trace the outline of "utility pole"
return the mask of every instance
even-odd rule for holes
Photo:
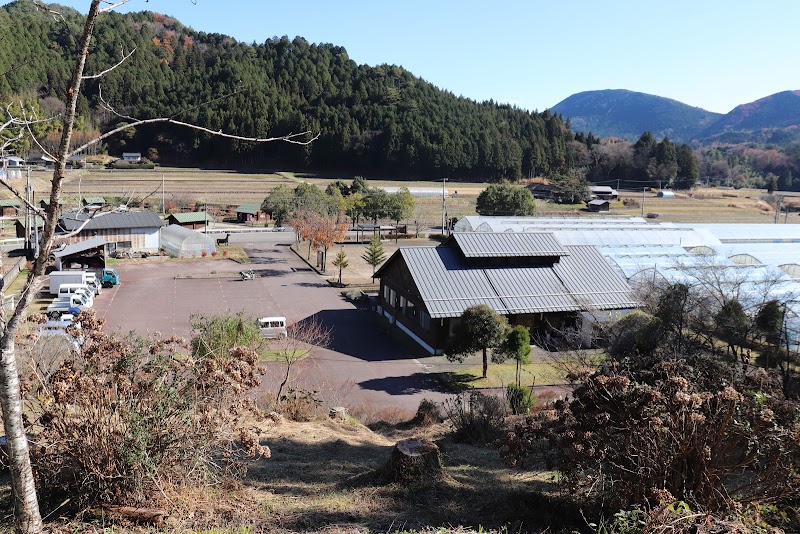
[[[28,204],[31,203],[31,183],[30,168],[28,165],[27,169],[27,173],[25,191],[25,197],[26,201],[25,210],[25,242],[24,247],[26,251],[32,250],[31,241],[30,237],[31,237],[31,214],[34,217],[33,224],[36,225],[35,214],[32,214]]]
[[[442,234],[445,235],[446,219],[446,204],[445,185],[447,178],[443,176],[442,195]]]
[[[162,216],[165,215],[165,193],[164,189],[165,183],[165,178],[163,172],[162,175],[162,188],[161,186],[162,192]]]
[[[783,196],[778,196],[777,199],[776,211],[774,223],[778,225],[783,200]]]
[[[642,217],[644,217],[645,197],[646,187],[643,187],[642,197],[641,208],[641,213]]]

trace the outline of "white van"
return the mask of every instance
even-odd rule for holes
[[[61,284],[58,291],[58,296],[60,297],[72,294],[84,295],[88,301],[86,305],[89,307],[93,307],[93,297],[95,293],[93,288],[86,284],[68,283],[70,284]]]
[[[286,317],[264,317],[257,320],[261,333],[261,337],[269,339],[286,338],[288,334],[287,333]]]

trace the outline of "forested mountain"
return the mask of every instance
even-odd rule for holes
[[[573,164],[568,142],[572,137],[558,114],[529,112],[491,102],[478,103],[437,88],[400,67],[356,65],[341,46],[309,43],[301,38],[271,38],[260,44],[244,44],[224,35],[195,32],[169,17],[149,12],[121,15],[113,12],[100,17],[86,72],[97,73],[119,61],[121,51],[137,50],[127,63],[100,79],[87,81],[86,96],[79,104],[79,127],[85,132],[108,130],[124,119],[102,108],[100,95],[121,114],[139,118],[173,115],[211,129],[246,136],[275,136],[307,130],[322,135],[309,147],[277,143],[259,144],[235,142],[175,126],[142,127],[109,143],[109,152],[139,151],[160,162],[199,165],[308,168],[401,177],[442,177],[495,180],[567,171]],[[83,17],[72,9],[57,7],[65,15],[66,25],[34,10],[33,2],[25,0],[0,7],[0,24],[6,36],[0,42],[0,96],[4,102],[16,97],[38,105],[43,115],[55,114],[63,108],[64,94]]]
[[[747,104],[740,105],[701,132],[700,137],[730,142],[746,142],[750,141],[782,144],[800,139],[800,91],[784,91],[766,97]]]
[[[601,137],[618,137],[634,142],[645,130],[660,138],[667,137],[680,141],[691,141],[700,129],[717,121],[722,115],[687,105],[671,99],[622,89],[589,91],[574,94],[556,105],[551,110],[570,120],[572,129],[576,131],[590,132]]]
[[[629,140],[636,140],[643,131],[650,131],[657,137],[668,137],[674,140],[685,142],[697,141],[704,144],[719,143],[754,143],[787,145],[800,139],[800,91],[784,91],[737,107],[729,113],[722,115],[686,105],[671,99],[625,90],[584,91],[570,96],[551,109],[568,120],[573,131],[591,132],[602,137],[617,137]]]

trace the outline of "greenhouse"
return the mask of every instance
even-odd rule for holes
[[[204,255],[210,255],[215,252],[215,240],[207,235],[194,230],[188,229],[178,225],[170,225],[161,229],[161,247],[167,254],[177,257],[200,257]]]

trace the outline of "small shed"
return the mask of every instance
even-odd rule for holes
[[[8,169],[17,168],[21,168],[25,166],[25,160],[19,157],[13,156],[9,156],[2,158],[0,158],[0,162],[3,168],[10,168]]]
[[[21,203],[18,199],[0,199],[0,216],[9,217],[15,217],[18,215]]]
[[[261,204],[253,203],[246,203],[239,206],[236,210],[237,222],[242,223],[261,221],[269,221],[269,215],[262,211]]]
[[[656,195],[657,197],[668,198],[673,198],[675,197],[675,193],[673,191],[669,190],[659,190]]]
[[[590,193],[593,199],[618,200],[619,196],[618,191],[609,186],[589,186]]]
[[[124,152],[122,155],[122,161],[130,163],[139,163],[142,161],[142,157],[141,153],[137,152],[133,152],[127,153]]]
[[[97,206],[101,207],[107,204],[106,198],[99,196],[89,196],[82,199],[82,204],[85,206]]]
[[[173,224],[161,229],[161,248],[167,253],[172,256],[179,257],[201,257],[203,254],[210,255],[216,251],[215,240],[207,235],[194,230],[189,229],[182,226]]]
[[[15,222],[16,238],[26,238],[25,227],[25,223],[24,219],[16,219]],[[45,223],[44,219],[40,216],[37,215],[32,218],[32,221],[35,221],[36,227],[40,232],[43,230]],[[35,232],[34,226],[31,226],[31,232]]]
[[[600,199],[595,199],[588,202],[587,205],[588,210],[592,212],[608,212],[610,209],[610,203],[608,200]]]
[[[40,207],[44,210],[46,210],[49,206],[50,202],[50,198],[43,198],[40,202]],[[58,206],[58,210],[59,216],[63,211],[64,202],[61,200],[59,200]]]
[[[206,228],[209,218],[206,212],[191,212],[170,214],[167,219],[167,225],[178,225],[188,229]]]

